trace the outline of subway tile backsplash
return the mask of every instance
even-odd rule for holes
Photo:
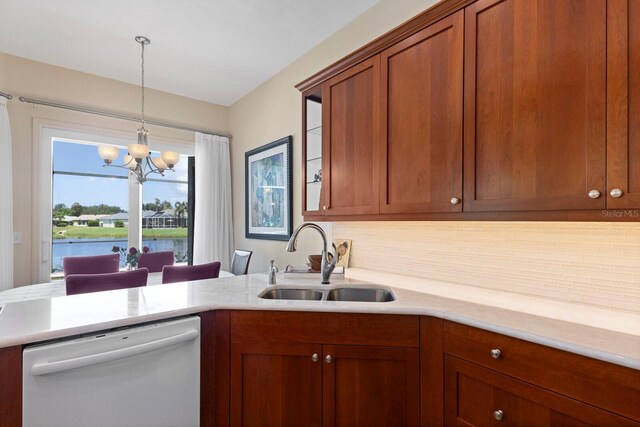
[[[353,239],[350,266],[447,281],[606,308],[640,313],[640,223],[499,222],[333,222],[333,237]]]

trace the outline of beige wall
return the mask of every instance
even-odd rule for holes
[[[344,222],[330,224],[334,238],[353,238],[352,266],[451,281],[613,309],[640,312],[640,224],[578,223],[478,222]],[[238,219],[244,206],[244,152],[289,134],[294,136],[294,221],[301,224],[301,97],[294,85],[431,5],[434,1],[384,0],[235,104],[230,107],[229,122],[233,134],[232,159],[234,210]],[[289,263],[299,264],[318,244],[315,237],[308,238],[310,246],[294,255],[284,253],[284,244],[244,239],[244,221],[235,223],[236,245],[257,251],[253,271],[264,271],[270,253],[283,265]]]
[[[12,134],[14,210],[14,229],[23,233],[23,243],[15,246],[15,286],[37,282],[37,268],[39,253],[39,230],[35,226],[37,212],[37,183],[34,178],[38,173],[36,162],[38,151],[34,150],[33,131],[34,120],[43,120],[65,122],[71,127],[79,125],[112,131],[120,131],[135,136],[138,123],[47,107],[38,107],[20,102],[14,98],[8,105]],[[15,96],[23,96],[51,100],[63,103],[83,105],[105,110],[134,115],[139,115],[140,91],[138,86],[0,53],[0,91],[11,93]],[[149,118],[210,130],[228,132],[228,108],[221,106],[149,89],[146,93],[145,111]],[[149,126],[151,145],[154,137],[168,138],[179,144],[193,144],[194,133]]]
[[[307,254],[319,253],[320,239],[309,231],[305,231],[299,241],[299,250],[292,254],[285,252],[286,242],[275,242],[245,238],[244,223],[244,152],[289,135],[293,135],[294,227],[302,223],[301,208],[301,95],[294,85],[407,20],[436,2],[435,0],[383,0],[317,46],[252,92],[231,106],[229,112],[229,125],[233,138],[231,155],[232,159],[233,202],[235,222],[234,235],[236,246],[255,251],[250,265],[252,272],[267,271],[268,261],[272,256],[280,268],[289,263],[296,266],[303,265]],[[327,227],[330,234],[330,223]]]

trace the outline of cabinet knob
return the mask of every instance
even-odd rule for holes
[[[497,420],[499,421],[503,419],[504,414],[503,411],[498,409],[493,412],[493,417]]]
[[[492,358],[497,359],[499,359],[501,356],[501,350],[499,349],[492,349],[490,353],[491,353]]]
[[[318,354],[316,353],[314,353],[311,357],[312,361],[314,362],[318,362],[319,358]]]
[[[455,197],[453,197],[450,199],[450,203],[453,205],[455,205],[459,203],[460,201],[460,199]]]
[[[618,188],[615,188],[610,191],[610,193],[611,197],[616,198],[618,198],[622,196],[623,195],[623,191],[622,190]]]
[[[596,199],[600,197],[601,193],[597,190],[594,189],[594,190],[589,191],[588,196],[593,199]]]
[[[333,360],[331,355],[327,355],[325,358],[325,362],[328,364],[332,363],[332,359]]]
[[[327,206],[326,205],[322,207],[323,210],[327,210]]]

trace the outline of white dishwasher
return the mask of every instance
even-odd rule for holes
[[[190,427],[199,425],[200,367],[200,317],[193,316],[181,319],[98,333],[25,348],[23,355],[23,427],[72,427],[76,426],[133,427]]]

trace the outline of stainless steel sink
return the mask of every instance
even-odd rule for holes
[[[356,288],[353,287],[349,288],[337,288],[329,291],[327,297],[327,301],[340,301],[363,302],[387,302],[394,301],[395,298],[391,291],[387,289],[377,288]]]
[[[391,290],[387,288],[369,287],[357,287],[319,288],[299,288],[278,287],[266,289],[258,295],[259,298],[277,300],[297,300],[320,301],[351,302],[388,302],[395,301],[395,297]]]
[[[297,300],[321,300],[324,294],[320,291],[311,289],[267,289],[258,296],[264,299],[274,299]]]

